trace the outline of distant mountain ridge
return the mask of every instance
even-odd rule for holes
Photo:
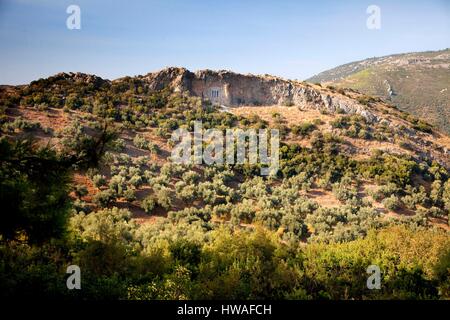
[[[397,106],[401,109],[430,122],[445,132],[450,133],[450,48],[445,50],[397,54],[348,63],[320,73],[306,80],[312,83],[321,83],[341,87],[352,88],[366,94],[380,97]]]

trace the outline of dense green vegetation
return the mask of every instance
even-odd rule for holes
[[[377,299],[381,298],[410,299],[426,299],[449,298],[450,278],[448,267],[450,254],[448,237],[441,232],[403,227],[393,227],[376,232],[370,232],[366,238],[345,243],[327,244],[312,244],[305,247],[282,244],[276,235],[258,228],[254,231],[234,230],[224,227],[208,231],[198,223],[181,223],[174,225],[168,222],[139,227],[131,222],[129,212],[113,208],[72,217],[70,221],[71,232],[67,239],[52,242],[39,246],[16,242],[4,242],[0,248],[2,260],[0,282],[3,296],[26,295],[30,296],[89,299],[256,299],[264,298],[285,299]],[[80,265],[82,272],[82,290],[68,290],[65,286],[65,267],[70,264]],[[382,289],[369,291],[366,286],[366,268],[372,264],[378,264],[382,271]]]

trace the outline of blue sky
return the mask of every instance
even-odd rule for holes
[[[22,84],[63,71],[77,71],[96,74],[105,78],[114,79],[122,76],[143,74],[170,66],[184,66],[191,70],[206,69],[227,69],[244,73],[262,74],[267,73],[294,79],[304,79],[317,73],[341,64],[370,57],[413,51],[439,50],[450,47],[450,0],[409,1],[379,0],[342,1],[234,0],[220,1],[208,0],[109,1],[91,0],[0,0],[0,84]],[[71,3],[81,7],[81,30],[70,30],[66,28],[67,8]],[[366,10],[371,3],[381,7],[381,30],[369,30],[366,26],[367,15]]]

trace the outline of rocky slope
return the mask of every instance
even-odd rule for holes
[[[215,103],[227,106],[272,105],[297,106],[303,108],[312,108],[334,113],[341,112],[352,114],[360,114],[370,122],[377,121],[377,116],[362,104],[347,96],[335,94],[329,90],[316,86],[312,86],[306,83],[284,79],[268,75],[261,76],[257,75],[245,75],[227,71],[200,70],[194,73],[184,68],[169,68],[149,74],[141,78],[155,91],[167,87],[179,92],[188,92],[192,95],[197,96]]]

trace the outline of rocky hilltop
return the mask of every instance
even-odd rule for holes
[[[328,113],[358,114],[364,117],[369,123],[378,122],[384,119],[382,114],[377,113],[376,108],[371,108],[365,96],[354,91],[346,92],[298,81],[285,79],[269,75],[240,74],[224,70],[217,71],[209,70],[190,71],[185,68],[170,67],[159,71],[149,73],[143,76],[119,78],[111,81],[97,76],[81,73],[59,73],[54,76],[44,79],[40,79],[31,83],[30,87],[36,86],[59,91],[65,86],[86,86],[95,90],[113,85],[120,86],[129,81],[138,82],[150,92],[168,89],[174,92],[183,92],[214,104],[228,107],[249,106],[296,106],[301,109],[312,109]]]
[[[200,97],[205,100],[209,100],[213,103],[228,106],[251,106],[272,105],[297,106],[301,108],[312,108],[334,113],[339,112],[351,114],[360,114],[370,122],[378,121],[378,117],[364,105],[345,95],[333,93],[323,88],[305,83],[268,75],[245,75],[223,70],[219,71],[203,70],[192,72],[184,68],[167,68],[160,71],[148,74],[141,78],[154,90],[160,90],[167,87],[179,92],[187,92],[192,95]]]

